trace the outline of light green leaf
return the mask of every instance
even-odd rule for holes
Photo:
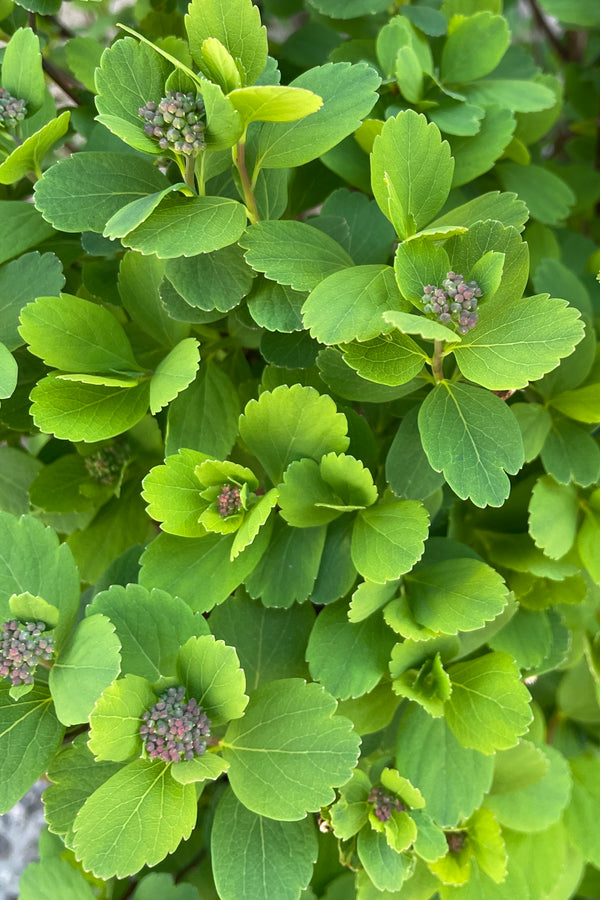
[[[453,24],[443,48],[441,63],[441,77],[444,82],[451,83],[472,81],[488,74],[497,66],[510,44],[510,33],[506,19],[499,15],[493,15],[486,10],[464,18]]]
[[[181,841],[188,838],[196,822],[197,808],[195,785],[180,785],[170,776],[169,769],[162,761],[151,763],[144,760],[135,760],[108,779],[85,802],[74,822],[74,853],[86,869],[91,869],[99,878],[124,877],[135,873],[144,865],[154,866],[175,849]],[[119,802],[115,806],[115,796]]]
[[[540,452],[551,428],[552,419],[547,409],[540,404],[530,403],[513,403],[511,408],[521,431],[525,454],[525,462],[531,462]]]
[[[176,763],[171,769],[171,773],[176,782],[184,784],[209,780],[216,780],[219,776],[227,771],[228,765],[223,759],[215,754],[205,753],[203,755],[192,760]]]
[[[600,478],[600,448],[587,429],[567,419],[553,417],[551,427],[541,451],[541,458],[544,468],[558,483],[565,484],[571,482],[586,487],[597,482]]]
[[[476,135],[480,128],[480,123],[485,113],[483,107],[470,103],[458,101],[449,98],[443,101],[429,113],[429,117],[438,127],[442,132],[453,135],[468,136]]]
[[[546,773],[549,767],[549,762],[543,751],[537,748],[531,741],[521,739],[517,745],[511,749],[497,752],[495,756],[494,777],[490,793],[494,795],[501,795],[525,788],[539,781]]]
[[[229,558],[233,561],[252,543],[269,517],[278,500],[278,491],[274,488],[261,497],[257,501],[246,514],[240,526],[236,531]]]
[[[199,255],[190,258],[180,257],[168,260],[165,270],[166,275],[177,291],[191,307],[209,311],[215,309],[221,312],[227,312],[251,291],[254,275],[244,261],[241,249],[236,244],[212,253]]]
[[[492,309],[500,309],[504,304],[508,305],[521,300],[527,284],[529,271],[529,262],[528,245],[523,241],[516,227],[504,227],[500,222],[487,220],[483,222],[475,222],[464,236],[450,239],[446,244],[451,266],[456,272],[471,273],[475,271],[481,260],[489,251],[489,247],[493,246],[495,252],[504,254],[504,262],[500,287],[496,288],[494,296],[494,303],[490,305]],[[482,308],[489,306],[484,302]]]
[[[287,465],[297,459],[308,457],[317,461],[327,452],[343,453],[348,446],[346,417],[336,411],[335,405],[328,395],[319,395],[315,389],[297,384],[290,387],[283,385],[270,392],[264,391],[258,400],[251,400],[246,406],[239,423],[240,436],[249,449],[257,458],[274,484],[278,484]]]
[[[193,0],[185,18],[185,25],[189,40],[191,54],[199,66],[202,61],[202,43],[209,38],[217,38],[241,68],[241,74],[246,84],[254,84],[263,71],[267,63],[268,49],[266,28],[261,26],[259,9],[249,0]]]
[[[13,807],[45,771],[57,750],[63,737],[64,729],[57,719],[51,697],[46,686],[36,684],[26,696],[15,702],[9,694],[10,685],[3,681],[0,686],[0,813],[6,813]]]
[[[45,125],[21,144],[0,164],[0,184],[13,184],[32,171],[39,177],[42,175],[41,166],[45,156],[55,143],[66,134],[69,123],[70,111],[64,111],[55,119]]]
[[[330,274],[353,266],[352,261],[344,249],[331,237],[305,223],[291,221],[265,221],[256,223],[247,230],[240,242],[246,250],[245,259],[252,268],[265,274],[267,278],[292,287],[298,291],[311,290]]]
[[[193,450],[181,449],[177,454],[167,457],[163,465],[154,467],[144,479],[142,496],[148,503],[147,511],[149,516],[161,523],[162,530],[168,533],[188,537],[202,537],[207,532],[197,520],[206,507],[206,503],[200,496],[200,485],[195,474],[195,468],[208,457]]]
[[[552,558],[558,559],[571,549],[576,536],[579,507],[577,492],[572,485],[560,485],[551,476],[542,476],[537,482],[533,490],[529,506],[529,531],[537,546]]]
[[[326,526],[306,528],[289,527],[280,517],[275,517],[273,529],[274,533],[271,541],[260,561],[245,583],[251,597],[260,599],[266,607],[290,607],[294,602],[303,603],[309,598],[319,571],[326,537]],[[282,582],[281,575],[285,571],[286,578]]]
[[[194,380],[198,366],[200,357],[197,340],[193,338],[186,338],[177,345],[158,365],[150,382],[150,412],[155,414],[172,400]]]
[[[511,141],[516,127],[516,121],[514,115],[510,110],[497,107],[491,107],[486,110],[479,132],[475,136],[460,137],[456,136],[450,137],[451,149],[455,162],[454,176],[452,186],[456,187],[464,184],[489,171]]]
[[[26,453],[11,446],[0,447],[0,509],[15,516],[24,515],[29,512],[30,506],[28,491],[31,484],[35,479],[42,466],[38,460]]]
[[[223,756],[230,764],[228,775],[230,784],[238,799],[253,812],[283,821],[295,821],[304,818],[307,811],[315,811],[334,800],[334,788],[348,781],[358,756],[359,738],[351,731],[351,723],[343,717],[333,717],[337,703],[319,685],[298,679],[287,679],[268,683],[253,693],[244,717],[230,724],[223,742]]]
[[[89,716],[90,728],[88,747],[96,760],[121,762],[142,754],[142,740],[140,734],[143,713],[157,702],[157,697],[147,680],[131,673],[109,684],[98,698]]]
[[[325,348],[319,352],[316,360],[321,378],[334,394],[344,399],[356,401],[377,402],[384,402],[393,400],[410,393],[414,385],[390,387],[376,384],[360,377],[353,369],[344,362],[341,352],[333,348]]]
[[[214,362],[209,360],[201,364],[196,378],[189,388],[170,405],[167,420],[166,455],[175,454],[180,448],[189,448],[220,459],[227,457],[236,440],[240,407],[240,403],[237,391],[230,379]]]
[[[312,678],[320,683],[334,696],[342,700],[361,696],[371,691],[379,682],[386,671],[391,650],[396,640],[395,636],[385,625],[380,615],[375,615],[357,625],[348,622],[346,602],[342,601],[325,607],[319,614],[311,633],[306,650],[306,655]]]
[[[350,456],[327,454],[318,465],[313,459],[303,459],[291,463],[284,474],[284,480],[279,487],[279,503],[283,517],[289,524],[302,528],[326,524],[344,512],[363,508],[375,502],[377,495],[370,472],[362,463]]]
[[[101,693],[116,677],[120,670],[120,643],[115,633],[115,627],[109,619],[102,615],[96,615],[80,622],[63,648],[50,671],[49,685],[54,701],[58,718],[64,725],[72,725],[87,722],[88,716]]]
[[[380,384],[395,386],[407,384],[419,374],[427,357],[426,352],[411,338],[398,332],[380,336],[364,342],[353,342],[342,347],[344,360],[349,366],[357,371],[362,378]]]
[[[542,0],[542,5],[548,14],[555,16],[563,22],[580,26],[593,26],[600,23],[600,16],[597,8],[591,0]]]
[[[418,703],[433,717],[439,717],[443,715],[444,704],[448,699],[452,690],[449,677],[443,667],[439,653],[426,660],[419,669],[406,670],[393,681],[392,688],[397,695],[405,697]]]
[[[19,316],[23,307],[42,294],[52,294],[61,290],[65,282],[60,260],[52,253],[39,254],[35,251],[23,255],[0,268],[0,339],[9,350],[15,350],[24,343],[18,331]],[[4,227],[12,229],[12,223]]]
[[[410,875],[414,865],[414,858],[409,855],[396,852],[388,843],[385,834],[377,832],[370,828],[364,828],[359,833],[357,844],[357,850],[359,858],[368,876],[379,891],[391,891],[396,892]]]
[[[473,631],[498,616],[508,602],[508,590],[501,576],[491,567],[472,559],[455,559],[426,565],[421,565],[405,577],[409,606],[417,622],[433,631],[448,634],[455,634],[459,631]]]
[[[19,881],[19,895],[22,900],[51,900],[59,896],[64,900],[93,900],[96,896],[91,886],[86,880],[83,874],[76,869],[68,862],[60,858],[47,858],[40,862],[30,863],[24,871]]]
[[[0,398],[4,399],[10,397],[16,388],[18,377],[18,366],[14,357],[4,344],[0,344]]]
[[[518,737],[526,731],[532,717],[529,707],[530,696],[528,690],[520,681],[518,668],[513,660],[505,653],[493,652],[471,661],[453,664],[449,669],[452,686],[452,694],[445,706],[445,719],[459,741],[465,746],[489,754],[497,750],[508,749],[516,744]]]
[[[164,274],[165,263],[154,256],[146,257],[129,250],[122,258],[119,269],[118,288],[124,308],[138,326],[158,343],[168,347],[174,346],[180,340],[186,337],[189,332],[189,325],[178,323],[169,317],[160,301],[159,286]]]
[[[407,109],[395,117],[387,120],[380,135],[375,140],[371,161],[371,181],[374,195],[381,210],[395,227],[399,238],[403,240],[417,232],[434,218],[446,200],[450,189],[454,167],[448,143],[442,140],[439,130],[432,122],[428,124],[425,117]]]
[[[222,197],[209,197],[205,196],[189,198],[167,196],[146,220],[123,238],[122,243],[146,255],[154,253],[161,259],[168,259],[180,256],[193,256],[214,251],[235,243],[246,227],[246,211],[240,202]]]
[[[600,383],[593,383],[575,390],[568,390],[551,399],[550,404],[560,412],[569,417],[578,421],[592,424],[600,421]]]
[[[302,309],[303,321],[313,337],[325,344],[345,343],[354,340],[365,341],[389,330],[389,326],[381,316],[385,310],[410,308],[399,293],[392,267],[379,266],[358,266],[333,273],[320,282],[311,292]]]
[[[167,179],[151,162],[137,158],[133,166],[130,153],[99,152],[89,151],[75,154],[52,165],[35,185],[35,203],[46,219],[58,230],[70,232],[90,231],[102,233],[106,223],[117,211],[135,199],[164,189],[169,186]]]
[[[114,240],[124,237],[141,224],[146,221],[164,198],[175,191],[179,191],[187,196],[191,196],[191,192],[184,184],[176,183],[165,188],[161,191],[141,197],[117,210],[107,222],[103,232],[103,237]]]
[[[517,611],[502,629],[488,639],[488,644],[492,649],[508,653],[522,669],[533,669],[540,665],[552,650],[552,628],[547,613],[543,610],[532,610],[521,607]]]
[[[529,113],[552,108],[556,102],[556,96],[553,90],[543,84],[523,79],[495,78],[491,77],[462,87],[463,92],[469,102],[484,107],[497,106],[506,108],[519,113]]]
[[[45,93],[45,81],[42,66],[39,39],[30,27],[20,27],[12,35],[6,46],[2,63],[2,86],[12,96],[26,101],[29,116],[43,106]]]
[[[448,485],[463,499],[469,497],[476,506],[500,506],[509,494],[510,484],[506,473],[515,474],[523,464],[523,447],[519,427],[510,410],[499,397],[470,385],[442,382],[428,395],[419,412],[419,429],[424,450],[433,469],[443,471]]]
[[[100,41],[90,37],[75,37],[68,40],[65,45],[66,58],[70,70],[80,82],[84,84],[87,90],[92,92],[96,90],[94,77],[96,68],[100,65],[104,47]]]
[[[424,542],[428,532],[429,518],[424,506],[419,501],[405,500],[386,500],[358,513],[354,526],[352,538],[352,559],[360,574],[365,578],[379,584],[396,579],[404,573],[410,570],[423,553]]]
[[[534,165],[523,166],[510,162],[503,162],[496,170],[504,190],[513,191],[527,204],[532,218],[549,225],[560,225],[568,215],[575,202],[575,195],[566,182],[553,172],[540,166]]]
[[[317,111],[323,104],[322,98],[310,91],[295,87],[289,87],[264,85],[260,86],[243,88],[231,91],[228,95],[229,100],[240,114],[245,124],[256,121],[267,122],[292,122],[303,118]]]
[[[389,582],[382,585],[368,581],[364,581],[359,584],[353,594],[348,611],[348,618],[350,622],[357,623],[362,621],[382,607],[393,597],[398,587],[398,582]]]
[[[20,335],[29,345],[30,352],[42,358],[47,365],[55,368],[84,373],[121,372],[128,374],[143,371],[135,360],[128,337],[116,318],[103,307],[69,294],[61,294],[60,297],[40,297],[21,311]]]
[[[98,592],[86,609],[86,615],[101,614],[109,618],[114,626],[121,645],[121,671],[145,678],[152,684],[174,675],[177,651],[192,636],[209,633],[205,618],[193,614],[189,606],[182,600],[157,589],[148,590],[137,583],[124,586],[113,584],[109,589]],[[143,644],[139,639],[143,632]]]
[[[394,268],[397,282],[403,296],[420,310],[423,304],[422,298],[425,286],[429,284],[440,285],[446,277],[450,267],[448,255],[443,247],[421,235],[417,235],[413,240],[402,242],[397,248],[394,261]]]
[[[383,313],[384,320],[405,334],[416,334],[428,340],[436,340],[454,343],[460,343],[462,339],[460,335],[447,328],[440,323],[422,316],[413,315],[403,312],[398,312],[390,310]]]
[[[598,804],[600,800],[600,761],[597,756],[589,754],[570,760],[573,782],[573,787],[571,801],[565,812],[564,820],[570,840],[582,853],[585,859],[593,864],[597,868],[600,861],[600,842],[596,825]]]
[[[182,646],[177,655],[177,674],[180,681],[186,688],[188,696],[193,696],[203,708],[213,725],[220,725],[241,717],[248,702],[248,698],[245,693],[246,680],[234,648],[226,646],[223,641],[216,641],[212,635],[202,635],[198,637],[192,637]]]
[[[528,218],[528,210],[525,204],[517,198],[516,194],[508,192],[491,191],[482,194],[444,214],[433,222],[431,227],[438,227],[446,225],[458,224],[468,228],[476,222],[484,221],[488,219],[496,220],[506,227],[513,226],[520,232]]]
[[[577,537],[577,548],[583,563],[595,583],[600,585],[600,517],[596,510],[588,508]]]
[[[263,125],[258,138],[257,168],[282,168],[299,166],[324,154],[357,129],[373,107],[377,99],[376,90],[380,83],[380,77],[372,67],[362,62],[354,65],[344,62],[328,64],[308,70],[293,80],[289,86],[309,90],[323,99],[323,105],[317,112],[302,120],[290,124],[276,123]]]
[[[23,622],[28,621],[41,621],[51,628],[55,627],[59,619],[59,612],[57,608],[51,604],[47,603],[42,597],[34,596],[28,592],[24,592],[20,594],[13,594],[9,600],[9,607],[13,617]]]
[[[402,715],[397,735],[396,766],[425,797],[427,811],[439,825],[452,828],[473,813],[481,804],[492,783],[494,763],[493,757],[466,748],[459,743],[443,718],[433,719],[425,711],[415,704],[410,704]]]
[[[149,399],[149,385],[145,383],[133,388],[110,387],[63,381],[50,375],[38,382],[31,395],[32,403],[31,413],[37,426],[44,432],[66,440],[93,442],[107,439],[128,430],[141,420],[147,411]]]
[[[399,49],[396,59],[395,72],[397,83],[403,96],[411,103],[418,103],[422,97],[423,89],[423,73],[420,61],[414,50],[410,46],[406,46]]]
[[[211,836],[211,855],[216,887],[222,900],[238,900],[244,895],[258,900],[296,900],[311,878],[318,847],[313,822],[309,819],[299,822],[279,822],[259,816],[244,807],[230,790],[221,797],[216,810]]]

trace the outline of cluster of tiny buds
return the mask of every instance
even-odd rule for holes
[[[193,760],[204,753],[206,749],[206,738],[210,733],[210,721],[194,697],[185,703],[185,687],[170,688],[162,694],[157,702],[142,715],[143,724],[139,727],[146,755],[151,759],[161,759],[167,763]]]
[[[451,323],[456,325],[459,334],[464,335],[476,325],[478,320],[477,308],[478,300],[482,295],[481,289],[475,279],[465,283],[462,275],[449,270],[440,289],[434,285],[424,285],[422,299],[424,305],[423,309],[426,314],[435,314],[439,322],[445,325]]]
[[[0,677],[9,678],[13,686],[24,684],[33,684],[35,670],[39,660],[51,660],[54,650],[54,641],[52,635],[46,633],[46,625],[42,622],[30,622],[22,623],[16,620],[2,623],[0,638]]]
[[[144,130],[147,135],[158,140],[158,146],[163,150],[170,150],[189,156],[193,156],[205,148],[204,129],[203,119],[205,110],[203,100],[192,93],[175,92],[171,90],[157,103],[151,100],[137,111],[145,123]]]
[[[445,832],[446,841],[450,852],[456,854],[463,850],[466,844],[467,838],[467,831],[453,831],[451,832]]]
[[[239,511],[241,504],[240,488],[229,484],[224,484],[220,493],[217,498],[217,509],[220,517],[225,518]]]
[[[25,100],[16,98],[9,94],[6,89],[0,87],[0,124],[8,129],[12,129],[16,127],[18,123],[24,120],[27,114],[27,109]]]
[[[382,822],[387,822],[391,817],[393,811],[405,811],[407,808],[398,798],[379,787],[373,787],[370,792],[367,799],[374,807],[374,815]]]
[[[125,448],[112,445],[101,449],[91,455],[84,458],[84,465],[89,475],[98,483],[104,485],[110,485],[116,482],[127,456],[127,452]]]

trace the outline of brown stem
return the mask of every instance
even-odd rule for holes
[[[529,5],[536,23],[548,40],[554,49],[556,53],[560,56],[563,61],[569,61],[570,56],[568,50],[561,43],[558,38],[551,29],[543,13],[538,4],[537,0],[528,0]]]
[[[58,29],[60,36],[68,38],[72,38],[76,36],[75,32],[71,30],[68,26],[64,25],[56,16],[47,16],[48,21],[55,25]]]
[[[85,89],[84,85],[71,78],[53,63],[49,60],[42,58],[43,69],[49,76],[61,89],[69,97],[79,106],[81,100],[79,93]]]

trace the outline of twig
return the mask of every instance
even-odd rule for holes
[[[554,49],[561,58],[565,62],[570,60],[570,55],[567,49],[561,43],[550,27],[545,17],[536,0],[528,0],[532,13],[537,24],[544,33],[547,38]]]
[[[79,94],[85,89],[84,85],[66,75],[62,70],[49,60],[42,58],[42,65],[44,70],[49,76],[61,89],[64,93],[72,99],[75,103],[79,105],[81,101]]]

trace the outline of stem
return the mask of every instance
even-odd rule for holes
[[[232,149],[233,161],[239,174],[245,202],[247,209],[249,218],[252,224],[256,223],[259,219],[258,208],[257,210],[256,200],[246,167],[245,150],[245,140],[240,140]]]
[[[190,188],[195,191],[195,164],[196,158],[193,154],[186,157],[184,180],[186,184]]]
[[[555,51],[563,61],[569,61],[569,51],[562,45],[557,37],[551,29],[545,17],[536,0],[528,0],[532,13],[536,23],[550,43]]]
[[[444,356],[443,342],[436,340],[434,343],[434,351],[431,362],[432,370],[436,382],[444,381],[443,364],[443,354]]]
[[[74,79],[70,78],[49,60],[42,58],[42,65],[44,70],[49,76],[61,89],[69,97],[78,105],[82,102],[78,92],[85,90],[84,86]]]

